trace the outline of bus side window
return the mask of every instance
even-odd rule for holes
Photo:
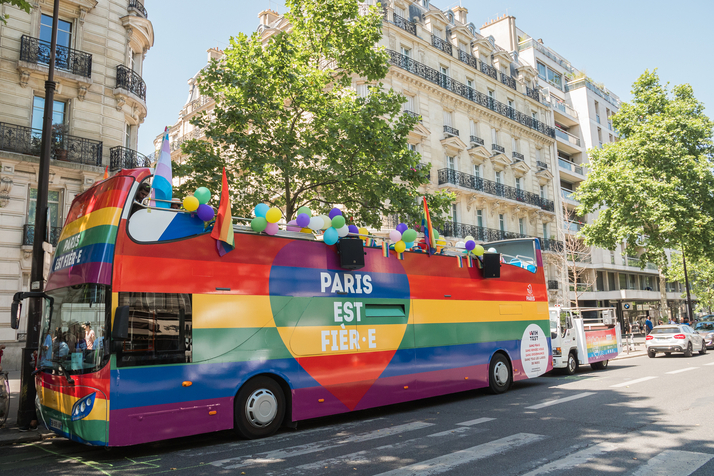
[[[177,363],[190,363],[192,359],[192,298],[190,294],[163,293],[119,293],[119,306],[130,306],[128,331],[129,337],[117,354],[117,367],[128,366],[155,365]]]

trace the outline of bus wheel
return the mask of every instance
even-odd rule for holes
[[[273,379],[261,376],[249,380],[239,391],[235,401],[235,427],[239,434],[248,439],[264,438],[271,435],[277,431],[281,424],[285,413],[285,398],[281,387]]]
[[[510,364],[504,355],[500,353],[496,353],[491,360],[489,372],[489,388],[491,393],[496,394],[500,394],[506,392],[512,383],[512,372]]]

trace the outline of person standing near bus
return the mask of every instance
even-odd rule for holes
[[[94,346],[94,342],[96,338],[95,336],[95,332],[91,329],[91,325],[88,321],[84,323],[84,324],[86,347],[87,345],[87,350],[93,350]]]

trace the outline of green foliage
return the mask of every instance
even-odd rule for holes
[[[668,266],[664,249],[684,247],[689,254],[714,256],[714,249],[711,245],[714,234],[714,177],[712,173],[712,121],[703,113],[703,105],[695,99],[692,88],[687,84],[673,87],[670,94],[660,83],[656,72],[647,71],[633,84],[633,102],[623,105],[612,121],[620,136],[619,142],[589,151],[591,165],[587,180],[582,183],[575,196],[580,201],[579,214],[592,213],[599,210],[599,215],[593,223],[585,226],[582,232],[587,244],[612,250],[621,242],[627,242],[626,253],[632,256],[640,255],[642,263],[653,262],[663,270]]]
[[[700,311],[714,307],[714,261],[708,258],[700,256],[692,257],[687,255],[687,271],[691,292],[697,299],[696,311]],[[667,273],[667,278],[671,281],[678,281],[685,284],[684,267],[681,253],[673,253],[671,259],[670,266]],[[686,290],[682,297],[686,298]]]
[[[344,205],[355,224],[379,226],[384,214],[417,215],[419,188],[429,182],[429,165],[422,167],[419,154],[408,149],[407,136],[417,123],[417,119],[401,113],[404,96],[387,89],[379,82],[388,72],[387,53],[374,45],[381,39],[381,14],[373,7],[368,15],[359,15],[357,2],[350,0],[288,0],[290,32],[275,32],[265,44],[257,33],[232,38],[223,58],[208,65],[201,74],[199,84],[201,93],[216,100],[216,106],[211,115],[205,114],[192,122],[204,130],[207,141],[191,140],[182,149],[191,156],[174,170],[174,176],[186,178],[178,193],[188,194],[201,185],[216,190],[224,165],[230,184],[234,216],[248,217],[255,204],[263,202],[280,207],[289,221],[300,206],[307,206],[322,214],[337,204]],[[438,193],[427,197],[435,217],[445,213],[453,198],[450,193]],[[372,84],[367,97],[358,97],[351,85],[354,77],[363,78]]]
[[[0,0],[0,5],[6,4],[14,6],[19,8],[23,10],[27,13],[29,13],[31,8],[31,3],[25,0]],[[0,22],[7,23],[7,18],[9,18],[9,14],[5,14],[4,16],[0,16]]]

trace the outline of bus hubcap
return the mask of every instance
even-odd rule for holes
[[[508,370],[506,366],[503,362],[497,362],[494,368],[494,378],[496,382],[499,386],[505,385],[507,381],[508,377]]]
[[[274,419],[277,413],[278,407],[277,400],[273,393],[266,389],[259,389],[251,394],[246,403],[246,415],[249,421],[256,427],[263,427],[270,424]]]

